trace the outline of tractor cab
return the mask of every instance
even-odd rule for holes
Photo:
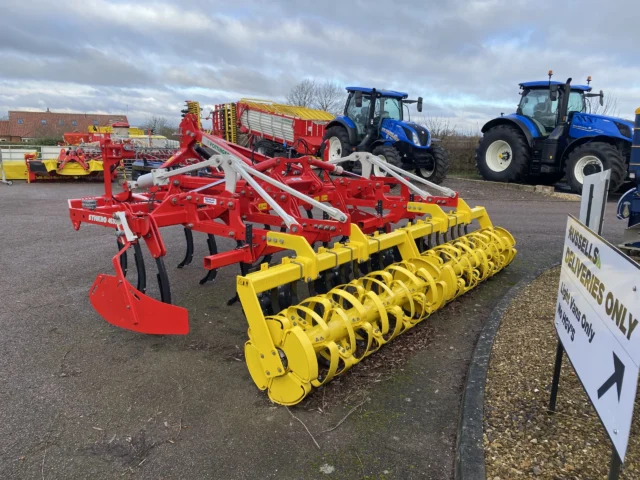
[[[521,97],[516,113],[532,121],[537,128],[541,136],[548,136],[559,125],[559,107],[563,104],[564,96],[569,95],[566,109],[566,116],[570,117],[573,112],[584,112],[586,108],[585,95],[589,95],[592,88],[588,85],[571,85],[566,94],[565,84],[558,82],[535,81],[520,83]]]
[[[361,141],[366,135],[368,127],[371,125],[377,130],[381,129],[384,118],[403,122],[403,107],[407,106],[402,102],[407,99],[408,94],[402,92],[383,90],[377,90],[372,88],[358,87],[347,87],[347,91],[349,92],[344,113],[346,117],[353,121],[357,132],[355,137]],[[421,98],[419,101],[419,108],[421,111],[422,103]]]

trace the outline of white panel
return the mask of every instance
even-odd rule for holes
[[[284,140],[289,144],[293,143],[294,139],[293,123],[293,119],[270,114],[253,110],[245,110],[241,117],[241,124],[252,132],[269,136]]]
[[[24,160],[24,155],[28,153],[35,153],[38,151],[35,149],[27,149],[21,148],[19,149],[1,149],[2,155],[3,160]]]
[[[41,148],[41,157],[43,160],[58,159],[60,152],[60,150],[64,147],[56,146],[44,146],[42,147]]]

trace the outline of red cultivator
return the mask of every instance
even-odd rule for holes
[[[365,153],[355,153],[338,161],[360,162],[362,175],[345,172],[340,165],[308,156],[297,158],[266,158],[203,132],[195,115],[187,113],[180,126],[182,136],[181,147],[163,166],[124,185],[123,191],[114,195],[107,180],[103,197],[69,200],[70,216],[76,230],[84,222],[116,228],[120,250],[112,260],[116,275],[99,275],[90,291],[91,304],[106,321],[119,327],[151,334],[188,334],[188,310],[171,304],[171,292],[163,258],[166,252],[160,231],[164,226],[183,225],[187,243],[186,255],[179,267],[187,266],[193,259],[193,230],[208,234],[209,255],[203,258],[207,272],[199,284],[214,280],[219,267],[240,263],[241,274],[237,279],[237,292],[250,328],[245,353],[251,376],[260,389],[268,389],[272,400],[285,404],[298,403],[310,390],[346,370],[398,334],[419,322],[433,311],[509,264],[515,254],[513,238],[503,229],[493,227],[483,207],[471,208],[451,190],[437,186]],[[102,144],[104,169],[136,154],[132,146],[105,139]],[[160,300],[145,295],[147,274],[141,247],[143,240],[156,263]],[[133,248],[138,283],[134,287],[126,278],[128,248]],[[237,248],[218,253],[217,236],[235,239]],[[467,227],[476,219],[481,230],[467,234]],[[387,173],[385,177],[372,177],[373,166]],[[286,256],[276,263],[273,256],[282,251]],[[427,194],[425,187],[436,190],[439,195]],[[309,298],[301,301],[302,291],[307,289]]]

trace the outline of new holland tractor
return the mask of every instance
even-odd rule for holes
[[[502,182],[526,182],[553,185],[565,176],[572,191],[581,192],[585,175],[611,169],[610,191],[616,191],[626,179],[631,148],[632,123],[626,120],[604,115],[588,113],[588,97],[599,97],[599,103],[603,105],[604,92],[592,93],[589,76],[586,85],[571,85],[571,77],[564,83],[550,80],[553,72],[549,71],[549,81],[524,82],[520,84],[521,98],[516,113],[501,116],[486,123],[482,129],[483,136],[476,151],[476,161],[479,172],[486,180]]]
[[[367,152],[372,153],[388,163],[416,173],[420,177],[437,184],[441,183],[446,177],[449,161],[447,151],[441,146],[433,142],[429,131],[424,127],[412,122],[404,120],[404,111],[408,104],[417,103],[417,111],[422,112],[422,97],[415,100],[408,100],[408,93],[364,87],[346,87],[348,95],[343,115],[338,116],[327,124],[323,139],[324,157],[330,161],[345,157],[354,152]],[[385,175],[378,167],[374,167],[374,174]]]

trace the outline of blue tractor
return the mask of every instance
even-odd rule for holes
[[[479,172],[486,180],[502,182],[527,182],[553,185],[565,176],[573,192],[581,192],[585,175],[611,169],[610,191],[616,191],[626,179],[630,155],[633,124],[626,120],[587,112],[589,97],[599,97],[599,104],[603,105],[603,93],[591,93],[590,76],[586,85],[572,85],[570,77],[566,83],[551,81],[552,71],[547,80],[520,83],[521,97],[516,113],[498,117],[485,124],[482,129],[483,136],[476,151],[476,161]]]
[[[409,104],[417,103],[417,111],[422,112],[422,97],[415,100],[408,100],[408,93],[364,87],[346,87],[348,94],[343,115],[338,116],[327,125],[323,141],[324,149],[329,148],[328,155],[329,160],[344,157],[355,151],[371,152],[387,162],[410,171],[414,171],[417,175],[439,185],[446,177],[449,162],[446,150],[438,144],[434,144],[428,130],[422,126],[404,119],[404,111],[408,109]],[[375,166],[374,174],[380,176],[387,174]]]

